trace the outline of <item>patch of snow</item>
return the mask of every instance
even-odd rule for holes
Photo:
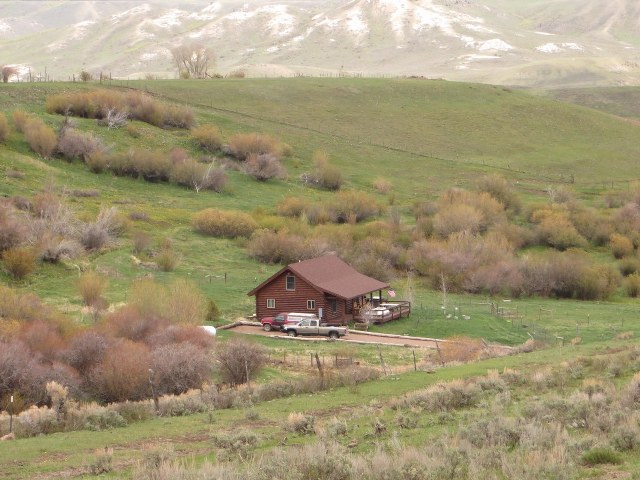
[[[146,14],[151,10],[151,6],[147,3],[134,7],[121,13],[112,15],[111,19],[113,23],[117,23],[120,21],[129,17]]]
[[[172,9],[160,17],[159,17],[150,21],[152,24],[160,28],[164,28],[168,29],[182,24],[180,18],[186,15],[186,12],[176,9]]]
[[[305,36],[303,35],[298,35],[291,40],[294,42],[300,42],[304,40],[305,38]]]
[[[470,55],[465,55],[461,57],[467,59],[471,61],[476,60],[484,60],[499,59],[502,57],[495,55],[490,55],[472,54],[468,54]]]
[[[83,38],[87,35],[88,27],[95,24],[95,21],[90,20],[77,23],[71,26],[73,29],[71,33],[62,39],[56,42],[50,44],[46,47],[48,51],[52,51],[64,49],[72,41],[79,40]]]
[[[537,49],[535,50],[545,53],[557,53],[561,51],[560,47],[554,43],[548,43],[535,48]]]
[[[494,34],[498,32],[495,32],[495,31],[483,26],[478,24],[467,23],[463,26],[469,30],[480,33],[487,33]]]
[[[546,32],[538,31],[534,31],[535,34],[545,36],[555,36],[556,34]]]
[[[293,32],[296,22],[296,18],[288,12],[288,7],[285,5],[272,5],[259,8],[257,12],[271,14],[272,16],[267,25],[273,35],[280,36],[285,36],[289,35]]]
[[[476,49],[480,51],[494,50],[506,52],[514,49],[514,47],[502,40],[497,38],[484,41],[476,41],[471,37],[464,37],[464,36],[460,38],[465,42],[465,46]]]
[[[353,9],[346,15],[346,23],[348,30],[357,35],[361,35],[365,34],[369,32],[369,28],[367,24],[364,19],[363,12],[357,9]]]
[[[224,19],[229,20],[235,21],[238,23],[242,23],[256,15],[255,14],[255,12],[243,11],[235,11],[225,16]]]
[[[249,53],[253,52],[257,49],[253,48],[247,48],[245,51]]]
[[[277,46],[273,46],[266,49],[267,54],[268,53],[274,53],[278,51],[279,49],[279,47]]]
[[[322,27],[324,27],[328,29],[334,29],[338,27],[340,23],[340,19],[331,19],[327,17],[326,16],[323,20],[317,23],[317,26]]]
[[[12,27],[8,24],[0,20],[0,33],[7,32],[12,30]]]
[[[497,38],[481,42],[478,46],[479,51],[493,50],[504,51],[509,51],[514,49],[514,47],[502,40]]]
[[[140,56],[140,59],[143,61],[148,61],[153,59],[157,57],[158,55],[157,51],[153,53],[145,53]]]
[[[329,42],[333,43],[337,41],[333,38],[331,38],[330,37]]]
[[[203,28],[189,33],[188,36],[193,39],[204,37],[222,38],[224,31],[224,27],[217,23],[211,23]]]
[[[209,5],[205,7],[198,12],[191,13],[188,17],[198,20],[212,20],[216,17],[220,10],[221,10],[222,6],[220,2],[214,2]]]
[[[569,42],[567,43],[562,43],[562,47],[568,48],[568,49],[572,50],[583,51],[584,50],[582,46],[576,43]]]

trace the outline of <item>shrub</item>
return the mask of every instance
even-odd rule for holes
[[[330,201],[329,212],[332,220],[338,223],[355,223],[369,218],[375,215],[379,212],[379,207],[373,197],[366,193],[354,190],[349,190],[336,193]]]
[[[2,255],[4,267],[8,274],[16,280],[21,280],[31,273],[32,273],[35,268],[35,263],[36,257],[32,248],[24,247],[16,247],[5,250]]]
[[[188,108],[174,105],[168,106],[140,92],[131,92],[123,93],[110,90],[94,90],[87,92],[69,92],[48,97],[46,103],[46,109],[48,113],[57,113],[63,115],[70,115],[103,120],[124,113],[133,118],[159,127],[170,126],[181,128],[190,128],[194,121],[193,112]],[[104,124],[110,124],[107,120]]]
[[[329,158],[325,151],[316,151],[313,156],[313,160],[315,168],[313,173],[305,177],[305,183],[309,183],[318,187],[333,191],[338,190],[342,187],[343,181],[341,170],[329,163]]]
[[[79,132],[74,129],[66,128],[58,141],[57,149],[62,155],[71,160],[75,159],[79,159],[86,161],[104,150],[102,142],[92,134],[88,132]]]
[[[191,128],[195,120],[193,112],[190,108],[175,105],[171,105],[165,108],[163,119],[163,125],[166,126],[187,129]]]
[[[155,258],[155,262],[156,262],[161,271],[168,272],[174,271],[177,266],[179,262],[179,255],[171,248],[162,248]]]
[[[467,362],[479,359],[483,351],[483,346],[482,341],[464,337],[454,337],[447,342],[440,343],[440,349],[443,361],[448,363],[453,362]]]
[[[621,259],[619,263],[619,267],[620,273],[624,276],[628,276],[632,274],[640,272],[640,259],[634,256],[635,257],[626,257]]]
[[[212,153],[219,151],[222,146],[222,136],[218,126],[211,124],[204,124],[191,130],[191,136],[200,147],[206,151]]]
[[[517,212],[521,209],[521,204],[520,200],[513,189],[509,184],[505,178],[497,174],[492,174],[480,178],[477,182],[477,189],[481,192],[486,192],[501,203],[505,208]]]
[[[391,191],[392,186],[391,182],[384,178],[377,178],[373,183],[373,187],[377,192],[381,194],[386,194],[390,192],[388,191]]]
[[[55,150],[57,143],[56,133],[41,120],[37,118],[29,120],[26,124],[24,130],[25,138],[32,150],[43,158],[49,158]]]
[[[270,155],[279,160],[282,155],[282,149],[279,141],[269,135],[257,133],[242,133],[232,136],[229,142],[229,147],[233,156],[242,161],[246,160],[250,154],[262,155],[266,154]]]
[[[573,247],[581,247],[586,245],[585,239],[580,235],[571,222],[564,213],[548,209],[536,210],[532,215],[532,220],[539,225],[536,230],[541,242],[545,243],[559,250],[564,250]]]
[[[133,253],[140,254],[146,252],[149,247],[151,240],[151,236],[145,232],[141,231],[137,231],[132,234],[133,248]]]
[[[314,433],[315,417],[312,415],[308,415],[298,412],[291,412],[288,416],[286,421],[285,428],[288,431],[296,433],[303,435],[310,434]]]
[[[190,159],[173,166],[170,175],[170,180],[175,183],[198,191],[202,189],[221,192],[226,184],[227,180],[227,176],[223,169],[209,167]]]
[[[582,460],[585,465],[592,466],[604,464],[618,464],[622,463],[621,457],[614,451],[610,449],[606,448],[595,448],[590,450],[582,455]]]
[[[95,221],[84,225],[81,229],[79,240],[87,250],[98,250],[111,242],[121,234],[124,228],[124,222],[118,211],[115,207],[101,209]]]
[[[101,150],[97,150],[92,153],[84,157],[84,161],[87,166],[91,172],[98,174],[110,169],[112,156]]]
[[[6,341],[0,340],[0,399],[17,391],[27,404],[32,403],[37,403],[43,400],[44,394],[44,385],[42,382],[45,371],[44,367],[39,364],[39,355],[34,355],[25,344],[16,340]]]
[[[27,228],[14,213],[13,210],[0,204],[0,253],[8,249],[16,247],[26,241],[28,234]]]
[[[141,134],[140,129],[136,126],[130,123],[126,126],[126,130],[129,135],[130,136],[135,139],[140,138]]]
[[[635,298],[640,296],[640,274],[637,272],[626,277],[623,284],[626,292],[629,297]]]
[[[211,360],[205,350],[196,346],[189,342],[185,342],[177,344],[169,344],[156,347],[152,352],[153,383],[157,393],[161,395],[166,394],[180,394],[190,389],[201,388],[204,382],[209,380],[211,372]]]
[[[79,277],[77,284],[78,291],[85,305],[95,307],[100,304],[102,295],[108,283],[107,279],[94,272],[85,272]]]
[[[466,232],[474,234],[479,232],[481,227],[482,215],[476,208],[470,205],[462,204],[454,204],[440,211],[434,216],[433,225],[435,233],[442,238],[446,238],[453,233],[460,232]]]
[[[105,448],[103,449],[96,449],[94,459],[89,466],[89,473],[94,476],[113,471],[113,448]],[[84,71],[81,74],[81,79],[85,82],[91,80],[91,75]]]
[[[274,264],[275,263],[283,263],[287,264],[292,262],[306,259],[311,257],[307,252],[307,247],[305,241],[302,237],[288,233],[285,229],[276,233],[269,230],[262,230],[255,233],[252,237],[248,245],[248,249],[249,255],[264,263]]]
[[[2,114],[0,111],[0,143],[1,143],[5,142],[8,137],[10,133],[10,128],[6,117],[3,112]]]
[[[640,442],[640,439],[637,428],[625,425],[616,430],[611,437],[611,444],[614,449],[620,452],[634,450]]]
[[[412,429],[417,427],[419,422],[419,414],[412,410],[401,410],[397,412],[394,418],[394,423],[399,427],[403,429]]]
[[[215,354],[219,367],[219,372],[223,381],[232,385],[237,385],[248,382],[251,377],[258,373],[262,368],[266,360],[264,349],[259,345],[243,339],[232,339],[219,347]]]
[[[257,223],[248,215],[242,212],[229,211],[225,211],[212,208],[208,208],[195,214],[192,219],[192,224],[195,230],[200,233],[212,236],[219,237],[233,238],[238,237],[248,237],[257,227]]]
[[[286,197],[278,203],[276,207],[278,215],[288,217],[299,217],[305,213],[309,206],[309,200],[299,197]]]
[[[186,280],[176,280],[169,286],[166,304],[165,314],[173,323],[193,325],[200,324],[204,321],[206,304],[205,300],[196,285]]]
[[[248,154],[244,167],[246,173],[259,181],[265,181],[272,178],[284,178],[286,175],[286,171],[277,158],[271,154]]]
[[[626,236],[617,233],[613,233],[610,237],[610,244],[612,252],[615,258],[619,259],[628,256],[632,255],[634,251],[634,246],[632,241]]]
[[[105,319],[102,328],[112,336],[129,339],[137,342],[142,341],[148,338],[168,322],[155,311],[149,311],[152,309],[144,309],[133,303],[108,314]],[[153,306],[153,310],[160,310],[164,308],[164,297],[155,296],[156,302]],[[134,283],[135,293],[139,295],[139,289],[148,287],[141,287],[140,283],[147,283],[138,281]],[[136,298],[132,298],[133,302],[140,300]],[[152,292],[162,294],[166,292],[161,291],[159,292]]]
[[[15,128],[18,132],[23,133],[25,132],[25,128],[27,123],[30,118],[29,114],[23,110],[18,109],[13,112],[12,116]]]
[[[78,371],[82,376],[86,377],[91,370],[100,362],[109,345],[109,341],[106,336],[94,330],[87,330],[79,333],[70,340],[66,349],[62,352],[61,356],[67,363]]]
[[[150,396],[149,371],[151,364],[151,355],[146,346],[126,340],[121,340],[106,351],[101,361],[90,373],[90,381],[92,389],[97,398],[106,403],[127,400],[139,400]]]

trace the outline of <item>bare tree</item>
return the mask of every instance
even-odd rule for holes
[[[181,77],[194,78],[205,78],[208,74],[208,68],[215,66],[215,53],[211,48],[199,43],[190,43],[177,46],[171,50],[174,63]]]
[[[1,70],[2,78],[3,83],[8,83],[11,77],[18,74],[18,69],[12,66],[3,66]]]

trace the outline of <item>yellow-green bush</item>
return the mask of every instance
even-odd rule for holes
[[[208,208],[195,214],[192,219],[192,224],[195,230],[203,234],[218,237],[234,238],[237,237],[249,237],[258,226],[254,219],[246,213],[234,211],[226,211],[213,208]]]
[[[218,151],[222,146],[223,141],[221,132],[217,126],[212,124],[203,124],[191,130],[191,136],[201,148],[211,153]]]

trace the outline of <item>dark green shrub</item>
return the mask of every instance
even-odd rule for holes
[[[619,454],[612,450],[608,448],[595,448],[583,454],[582,460],[585,465],[592,466],[604,464],[618,464],[622,463],[622,459]]]

